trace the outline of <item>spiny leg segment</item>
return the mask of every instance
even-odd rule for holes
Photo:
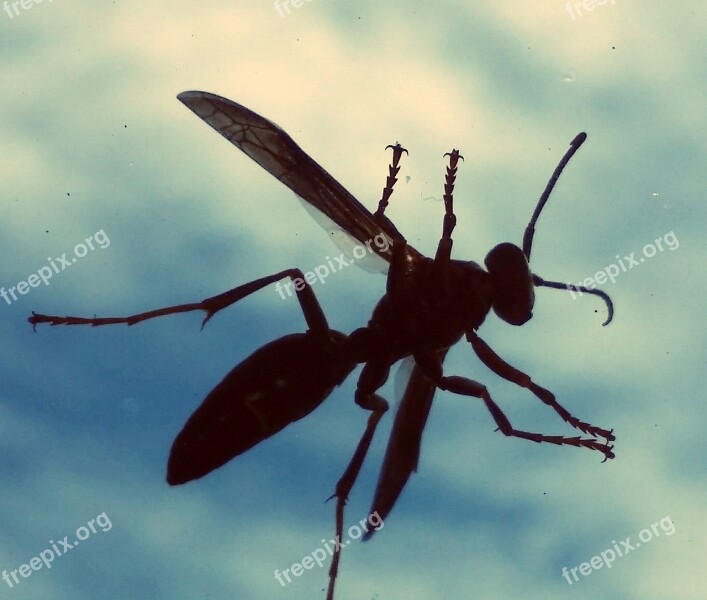
[[[444,155],[449,157],[449,164],[446,169],[443,200],[445,207],[445,214],[443,220],[443,229],[434,260],[433,275],[436,284],[443,294],[450,292],[449,271],[449,266],[451,259],[451,252],[453,243],[452,234],[456,224],[456,216],[453,210],[453,193],[459,159],[464,160],[458,150],[454,149]]]
[[[600,436],[611,442],[615,439],[613,432],[582,421],[575,417],[556,401],[554,394],[548,390],[534,383],[528,375],[510,365],[499,356],[473,331],[469,331],[466,336],[476,354],[486,366],[499,376],[515,384],[528,389],[543,402],[554,409],[561,418],[573,427],[591,436]]]
[[[392,224],[388,219],[384,217],[384,213],[389,203],[389,200],[393,192],[393,187],[398,180],[397,178],[400,168],[399,163],[403,153],[408,154],[408,151],[398,143],[394,145],[388,145],[386,149],[390,148],[393,152],[393,159],[389,166],[389,173],[386,180],[386,184],[383,190],[381,198],[379,201],[377,210],[374,214],[374,219],[380,223],[385,219],[391,226]]]
[[[344,473],[337,483],[334,494],[328,499],[336,498],[335,533],[335,548],[329,572],[329,583],[326,600],[333,600],[336,579],[338,574],[341,548],[345,546],[342,542],[344,523],[344,509],[351,490],[359,474],[379,422],[383,415],[388,409],[387,401],[375,393],[387,380],[392,359],[390,356],[380,356],[376,360],[365,364],[358,381],[355,399],[357,404],[363,408],[372,411],[368,419],[366,428]],[[400,168],[401,155],[408,152],[399,143],[387,146],[393,151],[393,159],[389,165],[387,179],[374,218],[381,226],[385,225],[393,234],[394,243],[393,252],[387,283],[388,290],[394,289],[397,283],[401,283],[405,273],[406,240],[384,214],[389,202]],[[381,347],[381,341],[365,327],[353,332],[349,339],[352,347],[356,347],[356,353],[364,357],[371,354],[366,350]]]
[[[432,352],[421,352],[414,355],[416,362],[430,379],[434,383],[441,389],[462,395],[470,396],[482,399],[501,432],[506,436],[522,438],[539,443],[544,442],[559,445],[568,445],[585,448],[602,452],[606,459],[615,458],[611,445],[600,442],[595,439],[591,439],[576,437],[552,436],[515,429],[501,409],[493,400],[484,385],[471,379],[459,376],[443,376],[442,365],[437,355]]]
[[[356,403],[363,408],[372,411],[368,419],[366,428],[344,473],[337,483],[334,494],[330,498],[336,498],[335,534],[336,546],[329,572],[329,583],[326,600],[333,600],[335,584],[339,565],[341,548],[347,545],[342,542],[344,523],[344,509],[351,490],[358,476],[379,422],[383,415],[389,408],[387,401],[374,392],[387,381],[390,368],[391,357],[385,356],[373,362],[366,363],[359,378],[355,395]],[[373,337],[368,341],[373,342]]]
[[[315,332],[326,334],[330,329],[323,311],[309,283],[305,281],[303,272],[295,267],[255,280],[199,302],[170,306],[125,317],[95,317],[91,318],[81,317],[44,315],[33,311],[28,320],[36,330],[37,324],[64,325],[83,325],[98,326],[118,324],[133,325],[146,320],[173,314],[200,310],[206,313],[202,327],[219,311],[272,283],[288,277],[294,282],[299,279],[304,284],[300,289],[294,284],[295,291],[309,329]]]

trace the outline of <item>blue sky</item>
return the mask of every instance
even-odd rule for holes
[[[269,288],[218,315],[201,332],[199,314],[174,316],[128,327],[31,329],[25,320],[31,311],[79,315],[121,315],[200,299],[288,267],[313,268],[338,251],[285,187],[210,129],[175,99],[183,90],[202,89],[234,99],[279,124],[363,203],[373,208],[384,184],[389,156],[384,147],[399,140],[408,150],[388,214],[417,249],[432,255],[441,231],[444,153],[459,147],[465,157],[457,178],[454,257],[479,261],[499,241],[518,242],[547,179],[575,134],[586,130],[589,138],[569,165],[538,223],[531,266],[541,277],[577,283],[635,252],[638,264],[602,287],[613,296],[617,315],[607,328],[601,301],[539,288],[533,320],[516,329],[490,315],[479,334],[502,356],[550,390],[579,418],[616,430],[616,459],[602,465],[599,454],[503,438],[480,402],[439,392],[424,437],[420,466],[382,530],[368,543],[353,543],[343,555],[337,598],[406,598],[695,599],[704,597],[705,516],[705,214],[705,61],[703,4],[603,3],[580,13],[561,2],[342,2],[314,0],[281,16],[272,3],[235,1],[80,3],[48,0],[0,13],[0,144],[3,217],[0,221],[0,286],[9,290],[101,230],[109,240],[8,304],[0,298],[0,570],[13,571],[104,512],[112,523],[11,588],[0,579],[0,597],[72,599],[323,598],[327,568],[308,570],[283,589],[273,577],[332,538],[333,505],[325,503],[353,450],[368,416],[352,402],[357,370],[315,413],[200,481],[172,489],[164,481],[169,444],[194,409],[230,368],[267,341],[305,328],[297,305]],[[573,432],[531,394],[496,377],[461,343],[446,360],[445,371],[483,381],[516,427],[552,434]],[[333,327],[347,333],[365,323],[385,286],[385,278],[351,266],[314,287]],[[393,413],[383,421],[347,509],[347,525],[366,518]],[[619,559],[569,585],[562,574],[667,517],[675,525]],[[381,392],[394,403],[393,377]]]

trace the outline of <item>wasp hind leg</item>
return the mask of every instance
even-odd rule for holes
[[[247,296],[256,292],[270,284],[286,278],[290,278],[309,329],[315,333],[327,334],[330,329],[323,311],[310,285],[305,281],[303,273],[298,268],[292,268],[247,283],[199,302],[170,306],[125,317],[93,317],[53,316],[33,312],[28,320],[35,328],[37,324],[64,325],[84,325],[97,326],[117,324],[133,325],[146,320],[173,314],[202,310],[206,315],[202,323],[202,328],[215,314]],[[278,288],[283,299],[282,291]]]

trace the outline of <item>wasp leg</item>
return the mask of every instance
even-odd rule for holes
[[[310,330],[324,334],[329,331],[328,323],[311,287],[305,280],[303,274],[299,269],[293,268],[255,280],[199,302],[166,307],[125,317],[89,318],[65,316],[65,317],[40,314],[33,311],[32,316],[27,319],[35,328],[37,324],[47,323],[51,325],[87,325],[96,326],[116,324],[132,325],[150,319],[172,314],[194,311],[199,310],[206,312],[202,327],[219,311],[272,283],[288,277],[291,279],[306,321]]]
[[[386,400],[374,392],[387,381],[390,368],[390,360],[386,358],[365,364],[359,378],[355,395],[356,403],[363,408],[372,411],[367,423],[366,428],[344,473],[337,483],[335,491],[331,498],[336,497],[335,538],[336,547],[329,572],[329,585],[326,600],[333,600],[335,583],[338,572],[341,548],[349,544],[342,541],[344,516],[344,510],[348,496],[357,478],[379,422],[383,415],[388,409],[388,404]]]
[[[405,279],[408,269],[408,262],[407,241],[391,221],[384,214],[389,202],[400,169],[399,162],[402,155],[408,151],[397,143],[387,147],[393,149],[393,159],[389,166],[389,173],[376,211],[373,216],[375,221],[393,238],[393,248],[387,280],[387,291],[400,289]]]
[[[554,409],[564,421],[588,435],[604,437],[608,441],[613,441],[615,437],[612,432],[582,421],[575,417],[556,401],[554,394],[548,390],[534,383],[528,375],[510,365],[501,358],[472,330],[468,332],[466,337],[477,355],[486,366],[499,376],[521,387],[527,388],[543,402]]]
[[[463,158],[455,148],[450,152],[445,155],[450,157],[445,176],[444,195],[445,213],[443,221],[443,230],[434,261],[433,270],[433,276],[437,285],[446,291],[449,291],[449,279],[448,274],[451,257],[451,251],[453,242],[451,236],[456,224],[456,217],[453,210],[453,192],[456,176],[458,160]]]
[[[393,225],[384,215],[385,210],[389,204],[389,200],[393,192],[393,188],[397,180],[397,176],[400,169],[399,162],[403,153],[408,153],[406,149],[402,147],[398,142],[394,145],[390,145],[385,148],[393,149],[393,159],[389,166],[389,173],[386,180],[386,184],[383,190],[381,199],[379,200],[378,207],[374,214],[374,218],[379,224],[385,221],[389,224]]]
[[[576,437],[572,438],[561,436],[551,436],[514,429],[508,419],[498,405],[493,401],[484,385],[465,377],[453,376],[442,376],[442,365],[437,355],[433,353],[419,353],[414,355],[415,361],[431,381],[441,389],[450,391],[457,394],[475,397],[482,399],[495,421],[498,427],[503,434],[510,437],[516,437],[533,441],[538,443],[545,442],[560,445],[568,445],[596,450],[603,453],[606,459],[614,458],[611,445],[602,443],[595,439],[589,439]]]

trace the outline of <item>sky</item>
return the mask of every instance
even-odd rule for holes
[[[606,311],[601,299],[537,288],[533,320],[516,328],[490,314],[478,333],[498,354],[548,389],[577,417],[616,432],[615,459],[602,463],[599,453],[503,437],[480,401],[438,392],[426,427],[418,469],[379,532],[368,542],[353,541],[343,553],[336,598],[362,599],[515,598],[642,600],[704,598],[707,543],[705,428],[705,158],[705,8],[703,3],[577,2],[339,2],[328,0],[283,3],[231,1],[78,3],[64,0],[5,2],[0,13],[0,140],[2,200],[0,227],[0,296],[0,565],[0,599],[324,599],[328,566],[291,570],[333,537],[333,503],[326,503],[364,428],[367,414],[352,401],[360,366],[316,411],[201,480],[173,488],[165,482],[168,449],[190,414],[229,370],[265,343],[306,327],[297,303],[269,287],[218,314],[202,331],[199,313],[174,315],[128,327],[36,327],[26,323],[31,311],[74,316],[120,316],[208,297],[288,267],[312,270],[340,252],[287,188],[218,135],[175,99],[184,90],[205,90],[231,99],[276,122],[365,205],[374,209],[385,182],[390,144],[400,141],[409,151],[387,214],[417,250],[433,256],[442,230],[444,153],[460,148],[453,257],[481,263],[489,249],[506,240],[517,244],[549,176],[576,133],[587,131],[588,139],[569,164],[537,224],[530,268],[542,278],[568,282],[600,281],[615,303],[615,321],[603,328]],[[533,395],[486,370],[465,342],[457,344],[445,363],[445,372],[482,381],[516,428],[572,436],[573,430]],[[365,324],[385,288],[385,276],[350,265],[313,286],[332,327],[347,333]],[[383,419],[347,507],[346,528],[366,519],[394,414],[393,409]],[[395,406],[395,367],[381,394]],[[281,586],[274,573],[287,569],[294,575]]]

